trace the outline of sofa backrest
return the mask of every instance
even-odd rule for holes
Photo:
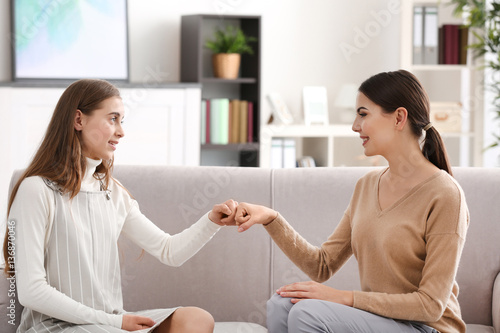
[[[174,234],[188,227],[216,204],[229,199],[267,205],[277,210],[311,243],[318,246],[331,234],[346,208],[357,180],[372,168],[314,168],[273,170],[256,168],[133,166],[116,166],[114,174],[139,202],[142,212],[165,231]],[[235,228],[225,227],[197,254],[180,268],[166,267],[147,254],[141,258],[141,249],[122,238],[119,245],[122,253],[122,279],[125,309],[131,311],[148,308],[195,305],[204,308],[214,315],[216,321],[248,321],[265,325],[265,302],[280,285],[307,279],[272,242],[262,227],[255,227],[240,235]],[[465,322],[492,326],[492,290],[495,277],[500,271],[500,207],[497,196],[500,188],[500,169],[468,168],[454,168],[454,175],[464,190],[471,215],[470,227],[457,278],[460,288],[459,300]],[[325,284],[341,289],[359,289],[359,280],[356,260],[352,259]],[[10,333],[11,326],[3,322],[8,313],[3,313],[11,300],[7,297],[8,281],[0,278],[0,331]],[[21,316],[18,308],[16,319]]]
[[[263,228],[253,228],[244,234],[238,234],[235,227],[223,227],[200,252],[180,267],[176,268],[163,265],[154,258],[146,254],[142,259],[137,260],[142,251],[124,238],[120,244],[123,249],[122,282],[123,286],[124,308],[130,311],[143,309],[192,305],[202,307],[211,313],[217,321],[246,321],[265,324],[265,303],[271,294],[269,279],[271,267],[271,240]],[[174,234],[186,228],[211,209],[214,204],[223,202],[231,198],[237,201],[245,201],[271,206],[271,171],[262,169],[209,167],[143,167],[117,166],[114,174],[139,202],[141,211],[166,232]]]
[[[464,320],[468,323],[474,323],[492,326],[492,292],[495,279],[500,273],[500,168],[455,168],[454,175],[464,191],[470,214],[470,223],[465,245],[457,275],[457,279],[460,289],[459,300]],[[494,315],[498,323],[500,315],[498,310]]]

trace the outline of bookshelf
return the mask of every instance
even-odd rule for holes
[[[401,67],[415,74],[422,83],[428,93],[431,104],[431,117],[436,114],[434,105],[438,103],[447,103],[459,105],[459,122],[454,130],[440,130],[449,155],[452,166],[482,166],[482,145],[483,119],[481,79],[480,74],[475,67],[473,56],[469,50],[467,54],[466,64],[439,64],[438,60],[436,64],[422,64],[415,61],[414,39],[415,27],[420,28],[415,23],[415,9],[427,6],[437,8],[437,27],[447,24],[461,24],[464,19],[455,17],[453,13],[454,6],[447,0],[410,0],[401,2],[401,30],[400,51]],[[473,36],[469,34],[469,41]]]
[[[371,157],[366,157],[358,133],[352,131],[352,125],[342,124],[334,124],[330,125],[269,125],[261,127],[261,142],[260,155],[261,167],[269,168],[272,164],[272,140],[276,138],[283,138],[295,140],[296,154],[297,158],[308,156],[312,157],[318,167],[351,166],[368,166],[385,165],[386,161],[377,156]]]
[[[253,130],[251,134],[252,142],[241,143],[219,144],[207,143],[202,145],[200,139],[200,165],[229,166],[259,166],[260,87],[261,76],[260,71],[261,65],[261,16],[217,15],[200,15],[186,15],[181,17],[181,82],[196,82],[202,84],[202,99],[207,100],[223,98],[244,100],[253,102]],[[240,72],[237,79],[222,79],[214,77],[211,63],[212,53],[203,46],[208,39],[213,39],[213,33],[217,27],[223,28],[227,25],[232,25],[239,28],[247,35],[256,37],[257,41],[252,44],[254,55],[242,54],[241,59]]]

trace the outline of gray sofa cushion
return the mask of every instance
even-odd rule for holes
[[[215,326],[214,333],[265,333],[269,331],[262,326],[257,324],[252,323],[238,322],[216,322]]]
[[[496,333],[495,329],[493,327],[489,326],[480,325],[470,324],[471,325],[467,325],[467,333]]]

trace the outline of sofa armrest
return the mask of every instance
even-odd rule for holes
[[[493,288],[492,307],[492,316],[493,326],[496,332],[500,333],[500,272],[496,277]]]

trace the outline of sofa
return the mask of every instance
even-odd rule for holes
[[[171,234],[179,232],[192,224],[215,204],[230,199],[266,205],[277,210],[311,243],[319,246],[331,233],[340,219],[348,203],[357,179],[372,169],[364,167],[280,169],[217,167],[119,166],[115,166],[115,175],[139,202],[142,212],[163,229]],[[150,308],[181,306],[197,306],[208,310],[216,320],[216,332],[266,332],[266,302],[276,289],[287,283],[309,280],[274,244],[262,226],[255,226],[243,233],[238,233],[234,227],[223,227],[205,247],[185,264],[178,268],[164,266],[125,239],[120,239],[119,246],[122,253],[122,276],[124,308],[131,311]],[[471,217],[469,230],[457,277],[460,288],[459,300],[468,333],[500,333],[500,186],[500,169],[472,168],[453,168],[454,176],[464,189]],[[15,297],[15,286],[3,276],[0,280],[0,333],[14,332],[22,310]],[[356,260],[352,258],[326,284],[335,288],[352,290],[360,288]]]

